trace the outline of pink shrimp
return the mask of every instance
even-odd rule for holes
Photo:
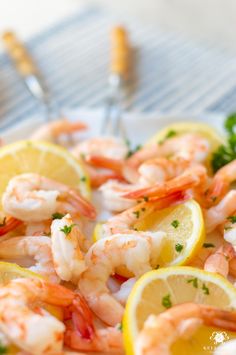
[[[153,197],[163,197],[169,194],[174,193],[178,191],[183,191],[199,186],[201,183],[202,188],[206,182],[207,177],[206,168],[200,165],[195,165],[188,169],[182,174],[166,182],[156,184],[150,187],[141,189],[124,194],[123,197],[132,199],[136,199],[148,197],[151,202]]]
[[[19,226],[23,224],[23,222],[13,217],[5,217],[3,221],[0,226],[0,236],[2,236],[14,230],[19,227]]]
[[[209,191],[208,195],[208,199],[214,200],[218,199],[227,192],[230,186],[230,184],[236,180],[236,160],[233,160],[233,161],[224,166],[220,169],[218,171],[215,175],[212,181]]]
[[[225,277],[227,277],[229,273],[230,267],[230,261],[235,258],[236,254],[231,244],[227,243],[225,243],[225,244],[221,246],[212,254],[206,259],[204,266],[204,270],[211,272],[219,273]]]

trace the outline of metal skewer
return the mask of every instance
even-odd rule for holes
[[[122,97],[124,94],[124,88],[126,83],[129,67],[130,53],[130,49],[127,32],[123,27],[116,27],[112,30],[111,37],[111,61],[110,74],[108,80],[109,89],[108,96],[106,102],[103,122],[101,132],[103,134],[118,136],[126,139],[126,136],[122,120]]]

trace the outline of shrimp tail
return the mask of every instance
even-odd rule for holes
[[[209,326],[213,326],[229,330],[230,331],[236,331],[236,311],[228,311],[215,308],[214,308],[210,306],[203,306],[201,310],[205,324]]]
[[[23,222],[13,217],[6,217],[3,222],[0,226],[0,236],[4,235],[14,230],[23,223]]]
[[[83,197],[75,190],[71,189],[68,194],[67,198],[67,202],[71,203],[73,206],[77,208],[79,213],[80,213],[84,216],[92,220],[96,218],[96,211],[93,205],[87,200]]]
[[[95,332],[93,322],[93,317],[92,313],[85,300],[80,294],[77,294],[75,299],[73,300],[72,309],[72,319],[74,326],[80,337],[87,339],[91,339],[94,335]]]
[[[123,195],[122,197],[130,199],[134,199],[145,198],[145,196],[152,197],[163,197],[169,194],[175,193],[176,192],[180,192],[190,188],[195,181],[196,180],[193,176],[191,179],[186,179],[186,181],[182,181],[181,184],[177,185],[175,179],[172,181],[162,184],[157,184],[151,187],[147,188],[140,189],[135,191],[132,191]]]
[[[86,162],[96,167],[101,168],[108,169],[113,171],[120,175],[122,175],[123,163],[121,160],[109,158],[103,156],[99,156],[93,155],[92,156],[88,156],[86,159]]]

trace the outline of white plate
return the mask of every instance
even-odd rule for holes
[[[161,128],[173,122],[184,121],[203,122],[211,125],[220,132],[223,132],[223,122],[225,117],[221,114],[214,114],[204,113],[196,117],[192,116],[188,113],[178,114],[170,116],[166,115],[162,115],[159,113],[154,113],[146,115],[138,113],[126,113],[123,118],[127,134],[130,141],[134,144],[138,144],[143,142],[154,134]],[[87,132],[82,134],[85,138],[89,133],[89,136],[99,135],[101,132],[101,126],[103,114],[103,110],[89,110],[80,108],[80,109],[66,112],[66,115],[69,119],[74,120],[78,119],[87,123],[90,129]],[[43,118],[37,117],[28,119],[4,131],[2,138],[8,143],[17,140],[29,138],[32,132],[43,123]]]

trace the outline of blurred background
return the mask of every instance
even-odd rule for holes
[[[236,14],[236,2],[232,0],[125,0],[40,0],[40,2],[35,0],[1,0],[0,5],[1,20],[0,29],[2,30],[8,27],[13,27],[26,36],[46,26],[59,18],[61,18],[85,5],[92,4],[98,5],[113,12],[122,16],[127,14],[133,18],[137,18],[140,23],[150,23],[162,26],[164,28],[184,33],[188,36],[199,39],[215,41],[218,45],[232,50],[236,50],[235,32]]]
[[[113,26],[121,23],[126,27],[133,48],[134,58],[133,66],[135,74],[129,84],[123,109],[130,112],[149,113],[155,112],[173,114],[189,113],[194,114],[205,112],[225,114],[236,109],[236,42],[235,37],[236,15],[236,0],[39,0],[0,0],[0,31],[13,30],[20,39],[24,40],[29,51],[36,63],[53,98],[59,106],[68,109],[86,108],[99,110],[103,106],[107,96],[107,85],[109,73],[110,49],[110,31]],[[0,122],[17,122],[25,118],[36,114],[40,108],[39,103],[32,98],[14,69],[1,43],[0,49],[3,53],[0,57]]]

